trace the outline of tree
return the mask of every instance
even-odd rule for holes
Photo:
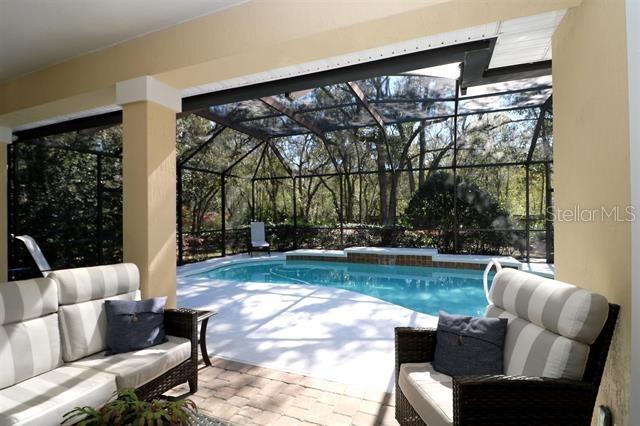
[[[523,241],[515,231],[513,221],[509,214],[488,192],[457,176],[455,186],[453,174],[444,171],[440,171],[432,174],[411,199],[405,212],[406,218],[414,228],[432,230],[439,249],[449,252],[454,250],[454,241],[456,227],[459,235],[459,247],[464,251],[492,254],[501,252],[501,248],[522,245]],[[457,221],[454,215],[454,191],[455,193],[455,209],[457,213]]]

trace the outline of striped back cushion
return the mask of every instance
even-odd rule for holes
[[[56,368],[62,364],[57,310],[58,308],[56,283],[52,280],[45,278],[5,283],[0,283],[0,389],[4,388]]]
[[[66,305],[105,298],[138,290],[139,286],[139,271],[135,264],[128,263],[101,266],[60,270],[54,272],[48,275],[59,283],[59,305]]]
[[[57,289],[56,284],[53,280],[46,278],[0,283],[0,325],[13,323],[40,317],[58,311],[58,306]]]
[[[106,350],[106,334],[107,324],[104,300],[134,300],[139,299],[139,291],[131,292],[102,299],[88,301],[75,304],[60,306],[59,312],[60,320],[60,329],[62,340],[62,357],[65,362],[71,362],[102,351]]]
[[[495,275],[489,297],[492,304],[516,316],[539,326],[554,333],[589,345],[593,343],[602,329],[607,319],[609,308],[607,299],[603,296],[569,284],[509,268],[505,268]]]
[[[131,263],[120,264],[62,270],[55,271],[48,276],[58,282],[60,329],[62,341],[62,357],[65,362],[71,362],[106,349],[106,314],[104,308],[104,300],[110,299],[125,300],[133,300],[139,297],[139,272],[137,267]]]
[[[504,358],[504,367],[506,375],[559,378],[582,380],[589,352],[589,345],[559,335],[545,329],[533,323],[520,318],[491,304],[487,309],[486,316],[505,318],[509,321],[505,339]]]

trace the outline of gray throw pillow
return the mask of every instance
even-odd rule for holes
[[[104,301],[107,319],[107,334],[106,338],[107,348],[106,355],[110,355],[138,350],[159,344],[167,341],[164,326],[164,309],[167,297],[158,297],[139,301],[111,300]]]
[[[435,356],[433,362],[433,368],[437,371],[452,376],[485,375],[494,375],[503,374],[503,360],[504,344],[507,327],[507,319],[501,318],[474,317],[451,315],[441,311],[439,315],[439,320],[436,333],[436,341]]]

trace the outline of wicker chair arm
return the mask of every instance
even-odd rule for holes
[[[493,376],[477,376],[453,377],[454,424],[459,425],[554,425],[590,425],[592,412],[596,394],[592,384],[573,380],[515,376],[497,375]]]
[[[182,337],[191,340],[193,346],[196,347],[198,342],[197,331],[197,322],[198,314],[195,310],[184,308],[178,308],[176,309],[165,309],[164,314],[165,315],[164,322],[166,334],[178,337]]]
[[[435,329],[403,327],[396,327],[395,332],[396,371],[396,378],[399,372],[399,368],[400,364],[406,363],[429,362],[433,361],[435,351],[436,333]]]

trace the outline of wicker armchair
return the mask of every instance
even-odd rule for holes
[[[178,385],[188,382],[190,392],[195,393],[198,389],[198,360],[197,311],[180,307],[179,309],[165,309],[165,330],[168,335],[185,338],[191,340],[191,354],[190,358],[151,381],[139,387],[136,391],[139,398],[146,400],[152,400]]]
[[[484,425],[517,425],[521,426],[564,425],[590,425],[596,399],[615,326],[619,310],[619,305],[609,304],[609,311],[606,323],[595,341],[591,346],[585,371],[582,380],[553,379],[538,377],[508,376],[504,375],[453,377],[453,424],[457,426]],[[398,385],[398,378],[401,364],[432,362],[434,357],[436,341],[436,330],[400,327],[395,329],[396,405],[396,418],[400,425],[422,425],[426,424],[409,402]]]

